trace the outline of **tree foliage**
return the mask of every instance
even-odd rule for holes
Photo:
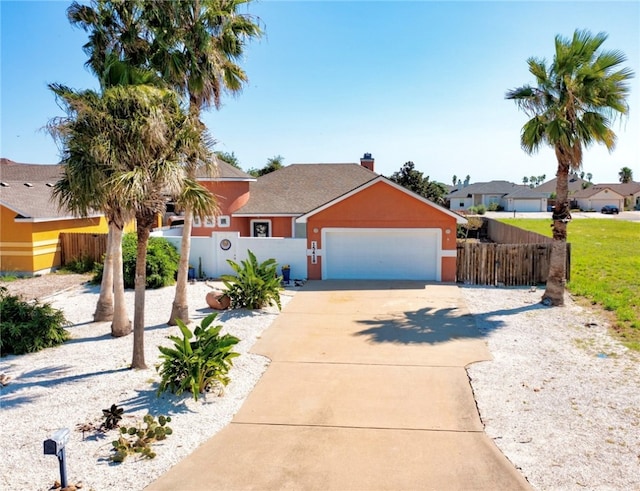
[[[628,183],[633,181],[633,172],[631,168],[627,167],[622,167],[618,174],[620,183]]]
[[[412,161],[408,161],[402,166],[400,170],[392,174],[389,178],[392,181],[421,196],[434,202],[440,204],[444,203],[444,198],[447,193],[446,188],[441,184],[434,181],[430,181],[429,176],[424,177],[422,172],[415,169],[415,165]]]
[[[250,175],[255,177],[259,177],[275,171],[281,169],[283,166],[284,157],[278,155],[268,159],[266,164],[263,168],[259,169],[252,168],[247,171]]]
[[[240,163],[237,157],[234,152],[230,153],[221,151],[216,151],[215,156],[222,161],[238,169],[242,169]]]

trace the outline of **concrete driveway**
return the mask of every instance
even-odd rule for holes
[[[519,490],[532,489],[483,431],[464,366],[491,357],[456,286],[415,282],[321,281],[306,283],[252,350],[269,357],[273,362],[230,424],[146,489],[155,490],[255,489],[260,490],[294,489],[299,490]]]

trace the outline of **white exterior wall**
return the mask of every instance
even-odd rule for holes
[[[583,198],[577,199],[578,207],[582,210],[591,210],[600,211],[603,206],[608,205],[612,205],[617,207],[622,211],[624,208],[624,197],[618,193],[607,189],[604,189],[591,196],[588,198]]]
[[[455,211],[466,210],[472,206],[473,206],[473,202],[472,198],[452,198],[450,201],[450,210]]]
[[[232,274],[233,270],[227,262],[227,258],[238,263],[248,258],[247,250],[252,250],[259,262],[272,258],[276,259],[278,266],[278,274],[282,274],[280,268],[284,263],[291,266],[291,279],[307,279],[307,271],[306,239],[282,238],[262,238],[240,237],[237,232],[214,232],[211,237],[192,237],[189,264],[193,266],[198,274],[200,263],[204,276],[211,278],[216,278],[223,274]],[[170,231],[160,231],[152,233],[155,236],[163,236],[180,251],[181,247],[181,236],[162,234]],[[230,247],[226,250],[221,247],[225,245]]]

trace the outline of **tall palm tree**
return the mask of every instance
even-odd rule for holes
[[[556,36],[554,60],[548,65],[544,59],[528,58],[529,71],[536,79],[536,86],[525,85],[507,92],[506,98],[514,101],[531,119],[524,124],[521,133],[521,147],[529,154],[535,153],[543,144],[551,146],[555,151],[557,166],[556,204],[553,214],[553,241],[548,280],[542,302],[548,305],[563,305],[566,274],[566,248],[567,224],[570,220],[568,193],[568,177],[570,171],[576,172],[581,168],[583,150],[595,142],[604,144],[610,151],[614,149],[616,136],[610,127],[611,118],[628,114],[626,98],[629,92],[628,80],[633,77],[633,71],[620,66],[627,60],[621,51],[600,50],[607,37],[605,33],[594,35],[584,30],[576,30],[571,39]]]
[[[141,18],[142,4],[139,0],[133,0],[126,2],[112,2],[100,0],[90,5],[82,5],[74,1],[67,10],[67,17],[71,23],[90,33],[89,40],[83,47],[89,57],[86,64],[98,78],[102,88],[120,85],[150,83],[161,84],[160,79],[151,72],[135,65],[143,65],[149,49],[148,45],[141,36],[142,30]],[[122,269],[122,239],[124,223],[121,217],[123,213],[117,201],[118,196],[113,196],[102,205],[109,225],[106,251],[104,260],[102,282],[94,316],[95,321],[112,320],[112,335],[117,336],[125,335],[131,332],[131,323],[127,316],[124,298],[124,283]],[[82,163],[78,161],[78,165],[67,165],[67,170],[76,172],[75,180],[86,177]],[[96,189],[101,185],[92,181],[90,188]],[[75,95],[69,90],[65,96],[72,99]],[[117,43],[120,38],[131,40],[126,43]],[[93,195],[90,191],[87,196]]]
[[[261,29],[252,16],[238,12],[241,6],[248,4],[252,0],[195,0],[188,2],[165,2],[149,3],[145,15],[153,34],[151,65],[160,72],[164,80],[189,101],[189,113],[194,120],[199,120],[201,110],[211,107],[219,108],[223,92],[238,93],[247,80],[246,74],[238,64],[243,54],[246,41],[261,35]],[[190,204],[186,202],[181,248],[181,256],[176,288],[169,324],[175,324],[177,319],[188,323],[187,281],[193,214]],[[197,170],[207,162],[193,158],[186,162],[187,175],[194,180]],[[213,169],[209,164],[206,170],[211,173]]]
[[[262,32],[251,16],[239,13],[239,8],[252,0],[204,0],[164,2],[101,0],[93,0],[90,7],[73,3],[68,12],[70,20],[91,33],[89,42],[84,47],[90,57],[86,64],[101,78],[114,71],[110,59],[116,59],[131,67],[154,71],[189,101],[189,111],[193,120],[199,120],[200,110],[213,106],[219,108],[222,92],[237,93],[248,79],[237,63],[242,57],[246,40],[259,36]],[[181,257],[175,299],[170,320],[172,324],[178,318],[188,322],[188,308],[186,291],[192,222],[194,210],[189,202],[185,201],[185,218],[181,248]],[[214,172],[213,159],[202,160],[192,155],[186,162],[187,175],[194,180],[198,168],[204,165],[209,173]],[[126,81],[129,72],[125,70],[121,75],[121,81]]]
[[[631,168],[624,166],[626,167],[622,167],[618,174],[619,178],[620,183],[628,183],[633,181],[633,172]]]
[[[202,148],[201,128],[179,105],[177,96],[173,91],[145,85],[114,86],[102,92],[104,138],[108,140],[109,160],[116,170],[107,184],[122,197],[123,208],[135,213],[138,243],[136,260],[135,291],[134,334],[132,368],[146,368],[144,356],[144,315],[146,276],[146,256],[148,239],[152,228],[156,225],[158,214],[164,211],[166,193],[178,195],[184,187],[185,173],[181,162],[191,154],[203,155],[208,151]]]
[[[112,173],[109,162],[105,161],[105,143],[103,132],[102,114],[99,107],[100,97],[92,91],[75,92],[64,86],[52,83],[50,87],[67,113],[66,117],[53,119],[49,124],[49,131],[61,144],[63,152],[63,176],[54,184],[53,195],[59,205],[84,217],[97,209],[105,214],[109,229],[100,295],[94,316],[95,321],[112,321],[111,333],[115,338],[131,333],[131,322],[128,318],[124,296],[124,284],[122,266],[122,249],[121,245],[124,226],[133,218],[132,214],[123,209],[119,195],[111,188],[105,185]]]

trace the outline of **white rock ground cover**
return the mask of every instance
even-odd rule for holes
[[[465,287],[462,291],[479,328],[485,336],[494,360],[469,366],[468,371],[485,431],[502,451],[523,473],[536,490],[640,490],[640,353],[630,351],[609,336],[603,317],[576,304],[568,295],[565,308],[548,308],[538,303],[542,292],[522,288],[506,289]]]
[[[222,398],[208,394],[199,401],[167,394],[156,398],[158,345],[168,344],[167,335],[178,334],[178,328],[166,326],[175,289],[171,288],[147,291],[145,349],[148,370],[129,370],[133,336],[115,339],[109,335],[109,323],[91,323],[97,299],[97,288],[81,287],[49,298],[54,307],[63,309],[72,326],[73,340],[59,347],[23,356],[10,356],[0,360],[0,371],[13,379],[0,393],[0,447],[4,453],[0,489],[48,490],[59,475],[57,458],[43,455],[43,440],[61,426],[72,429],[67,452],[67,470],[70,483],[82,482],[84,490],[141,490],[229,422],[268,365],[268,359],[247,352],[278,314],[274,307],[260,311],[227,311],[218,316],[225,329],[243,340],[235,349],[244,354],[234,360],[231,380]],[[486,432],[535,487],[541,490],[640,490],[640,357],[609,338],[602,318],[568,300],[565,308],[547,308],[538,304],[541,293],[520,289],[462,287],[462,293],[495,359],[467,367]],[[78,432],[76,425],[102,422],[102,410],[115,403],[125,408],[124,425],[130,426],[147,413],[171,415],[173,435],[156,446],[157,458],[139,461],[130,457],[122,464],[109,463],[111,443],[118,433]],[[210,312],[203,300],[210,287],[202,283],[189,285],[189,302],[196,322]],[[296,290],[285,291],[282,304],[287,304]],[[129,312],[133,312],[133,292],[127,292]]]

